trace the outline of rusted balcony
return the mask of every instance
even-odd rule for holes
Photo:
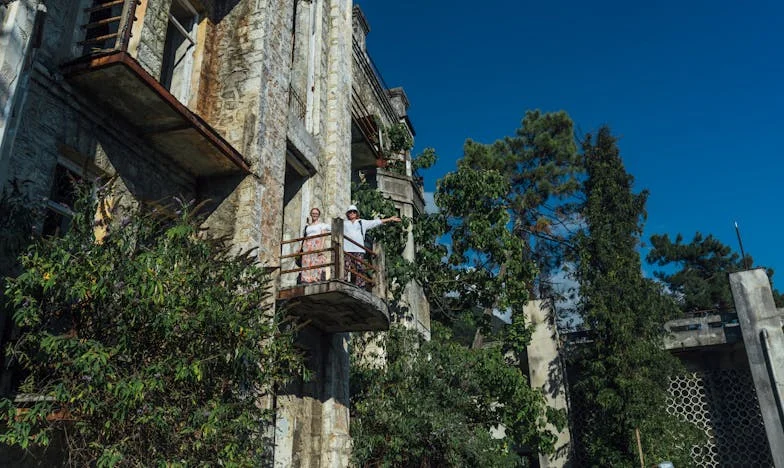
[[[237,150],[199,116],[182,103],[154,77],[149,74],[127,51],[133,27],[138,0],[93,0],[91,7],[85,9],[87,23],[81,26],[86,35],[77,45],[81,47],[83,56],[62,66],[62,72],[71,85],[82,91],[85,97],[134,128],[139,135],[153,147],[195,176],[207,176],[249,172],[249,166]]]
[[[383,251],[377,248],[372,251],[343,236],[343,219],[337,218],[332,221],[331,232],[305,238],[298,238],[282,241],[280,287],[278,291],[278,300],[290,315],[329,333],[356,331],[376,331],[389,329],[389,316],[386,300],[386,283]],[[344,242],[360,247],[367,255],[344,251]],[[361,268],[345,268],[344,259],[351,256]],[[306,241],[312,248],[304,252],[300,250]],[[364,286],[356,285],[365,282]]]

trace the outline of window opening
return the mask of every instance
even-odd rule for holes
[[[68,168],[62,162],[58,162],[55,171],[54,179],[49,198],[46,203],[46,213],[43,226],[42,234],[46,236],[59,236],[64,234],[69,228],[74,214],[73,210],[77,195],[77,185],[83,182],[83,178],[78,175],[78,173]]]
[[[180,102],[186,104],[189,96],[194,51],[196,47],[197,28],[199,19],[198,13],[194,7],[185,0],[173,0],[171,6],[164,50],[160,83],[167,88]]]

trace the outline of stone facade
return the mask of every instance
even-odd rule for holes
[[[56,175],[65,170],[82,177],[112,179],[128,204],[143,204],[176,198],[208,202],[206,225],[216,234],[229,236],[237,250],[258,252],[259,261],[277,270],[291,260],[281,260],[281,240],[299,237],[311,207],[321,207],[324,219],[341,216],[351,202],[350,183],[357,171],[383,165],[381,160],[359,166],[357,151],[372,144],[359,138],[351,97],[362,99],[369,117],[386,126],[403,122],[414,135],[406,114],[408,103],[402,89],[388,90],[373,67],[365,47],[366,19],[350,0],[128,0],[104,17],[88,9],[110,2],[99,0],[58,1],[20,0],[0,9],[0,185],[24,179],[32,197],[67,215],[67,208],[48,201]],[[275,466],[348,466],[351,447],[349,431],[349,333],[328,333],[311,326],[303,329],[298,339],[314,377],[310,382],[295,383],[267,403],[276,408]],[[372,177],[407,217],[422,212],[421,189],[407,164],[405,174],[373,173]],[[416,328],[429,335],[429,311],[420,286],[409,285],[405,301],[414,314]],[[210,148],[210,156],[165,145],[167,134],[198,148]],[[102,99],[96,90],[111,93],[122,85],[123,99]],[[85,24],[116,16],[123,18],[107,28]],[[216,167],[215,173],[195,171],[193,167]],[[414,250],[412,237],[405,256],[413,260]],[[200,162],[186,169],[189,157]]]

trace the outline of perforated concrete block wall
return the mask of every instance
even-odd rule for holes
[[[773,467],[760,410],[750,372],[746,369],[723,369],[688,373],[677,377],[670,382],[670,399],[668,403],[667,411],[693,423],[708,436],[707,444],[691,448],[695,467]]]

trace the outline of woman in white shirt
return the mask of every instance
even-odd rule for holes
[[[304,230],[303,237],[307,237],[302,241],[302,252],[303,252],[301,264],[302,268],[307,268],[326,264],[328,260],[326,254],[329,252],[318,252],[311,254],[304,254],[305,252],[322,250],[329,242],[329,236],[311,237],[331,232],[331,226],[320,221],[321,212],[319,208],[313,207],[310,212],[310,221],[306,226]],[[312,283],[326,280],[326,268],[313,268],[304,270],[300,274],[301,283]]]
[[[360,219],[358,210],[355,205],[350,205],[346,211],[347,221],[343,222],[344,240],[344,268],[346,280],[352,282],[362,288],[366,287],[366,281],[361,275],[366,275],[366,270],[363,264],[358,260],[366,258],[364,246],[365,244],[365,233],[369,230],[388,222],[401,222],[400,218],[396,216],[382,219],[376,219],[370,220]],[[351,238],[354,242],[346,240]],[[352,271],[360,274],[353,274]]]

